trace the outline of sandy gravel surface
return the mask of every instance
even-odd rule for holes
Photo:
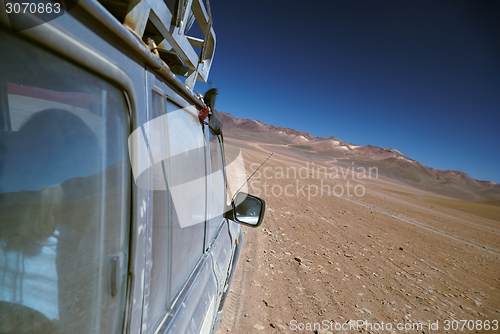
[[[218,333],[500,333],[500,329],[491,330],[478,329],[477,325],[500,320],[500,212],[498,206],[478,204],[479,210],[474,210],[476,203],[467,204],[420,190],[383,177],[330,179],[328,174],[309,169],[311,175],[283,175],[279,172],[288,168],[300,169],[313,161],[299,152],[295,154],[276,153],[266,165],[266,173],[257,173],[252,182],[252,192],[266,200],[267,208],[265,221],[258,229],[244,228],[245,243]],[[261,144],[237,143],[245,147],[243,151],[246,162],[262,162],[272,149]],[[447,330],[447,322],[454,320],[474,320],[468,324],[473,330]],[[363,196],[338,195],[341,188],[345,190],[349,180],[352,192],[358,186],[358,194],[364,189]],[[346,325],[342,328],[329,327],[325,332],[313,327],[314,323]],[[346,329],[349,321],[367,321],[356,330]],[[319,166],[333,167],[337,164],[320,160],[314,162]],[[313,196],[306,190],[308,186],[311,191],[323,187],[323,193]],[[405,325],[412,330],[398,330],[398,324]],[[335,194],[324,185],[337,186]],[[436,324],[438,328],[430,328],[429,323]],[[283,194],[287,185],[288,195]]]

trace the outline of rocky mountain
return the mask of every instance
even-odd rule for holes
[[[336,159],[341,163],[345,161],[355,161],[359,164],[373,165],[378,167],[382,175],[388,176],[416,186],[430,188],[434,191],[452,197],[471,200],[500,200],[500,184],[488,181],[480,181],[472,178],[464,172],[453,170],[438,170],[424,165],[393,148],[382,148],[371,145],[362,146],[349,143],[335,137],[322,138],[313,136],[308,132],[266,124],[256,120],[237,118],[228,113],[219,111],[217,113],[223,124],[226,135],[233,137],[271,144],[284,145],[291,149],[303,150]]]

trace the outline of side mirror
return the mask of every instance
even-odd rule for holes
[[[248,226],[253,227],[258,227],[262,222],[264,217],[265,209],[265,201],[258,197],[249,194],[243,193],[238,193],[231,204],[232,208],[233,209],[226,213],[226,218],[233,220],[238,223]]]

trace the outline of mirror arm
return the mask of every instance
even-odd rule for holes
[[[231,207],[231,208],[224,213],[224,218],[231,220],[233,220],[234,222],[235,218],[234,211],[234,206],[232,202]]]

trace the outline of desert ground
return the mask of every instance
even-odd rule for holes
[[[305,151],[287,149],[285,145],[273,145],[228,138],[226,142],[241,147],[248,176],[274,151],[272,158],[255,174],[250,183],[250,192],[266,200],[266,213],[264,223],[258,228],[244,227],[244,244],[218,333],[500,333],[500,205],[499,201],[475,202],[453,199],[383,175],[368,174],[368,166],[363,170],[354,160],[328,159]]]

